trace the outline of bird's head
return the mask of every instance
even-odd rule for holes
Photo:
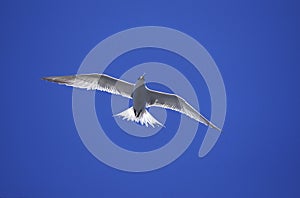
[[[143,75],[138,78],[138,81],[145,81],[145,72]]]

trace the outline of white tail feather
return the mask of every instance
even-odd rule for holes
[[[133,107],[130,108],[118,114],[114,115],[115,116],[121,117],[123,120],[132,121],[139,123],[142,125],[144,125],[145,124],[148,128],[148,125],[150,125],[154,128],[156,126],[163,126],[161,127],[165,126],[163,125],[158,121],[145,109],[141,114],[139,117],[136,117],[134,113]]]

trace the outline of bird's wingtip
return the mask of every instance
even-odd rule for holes
[[[217,130],[217,131],[222,132],[222,129],[221,129],[215,125],[210,122],[208,124],[209,128],[210,127]]]
[[[41,80],[50,81],[50,82],[54,80],[53,79],[52,77],[42,77]]]
[[[221,129],[217,127],[212,127],[215,128],[217,131],[222,132],[222,130]]]

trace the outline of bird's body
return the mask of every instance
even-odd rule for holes
[[[133,108],[135,116],[138,117],[144,112],[146,105],[146,100],[147,90],[143,81],[144,80],[138,80],[135,84],[134,89],[132,94],[133,102]]]
[[[78,88],[84,88],[90,90],[96,90],[105,91],[114,94],[120,95],[133,100],[133,106],[126,110],[114,116],[118,116],[129,121],[133,121],[138,122],[147,126],[150,125],[153,127],[157,125],[158,126],[163,126],[160,122],[155,119],[146,109],[148,107],[155,106],[170,109],[179,112],[188,116],[193,119],[206,125],[221,131],[220,129],[208,120],[203,116],[182,98],[179,96],[174,94],[170,94],[152,90],[145,86],[145,80],[144,75],[138,78],[135,84],[130,83],[104,74],[81,74],[83,75],[63,76],[48,77],[42,78],[45,80]]]

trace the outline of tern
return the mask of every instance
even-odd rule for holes
[[[128,121],[133,121],[141,124],[146,126],[151,125],[152,127],[159,126],[163,126],[160,122],[155,119],[147,110],[147,108],[154,106],[173,110],[181,113],[186,115],[195,120],[219,131],[222,130],[219,128],[203,116],[181,97],[177,95],[168,93],[161,92],[149,89],[145,84],[145,74],[139,77],[135,83],[135,84],[127,82],[123,80],[115,78],[105,74],[100,74],[95,73],[91,74],[84,74],[65,76],[59,76],[45,77],[41,79],[64,85],[90,90],[97,90],[109,92],[109,93],[119,95],[133,100],[133,106],[126,110],[118,114],[114,115],[122,118]]]

